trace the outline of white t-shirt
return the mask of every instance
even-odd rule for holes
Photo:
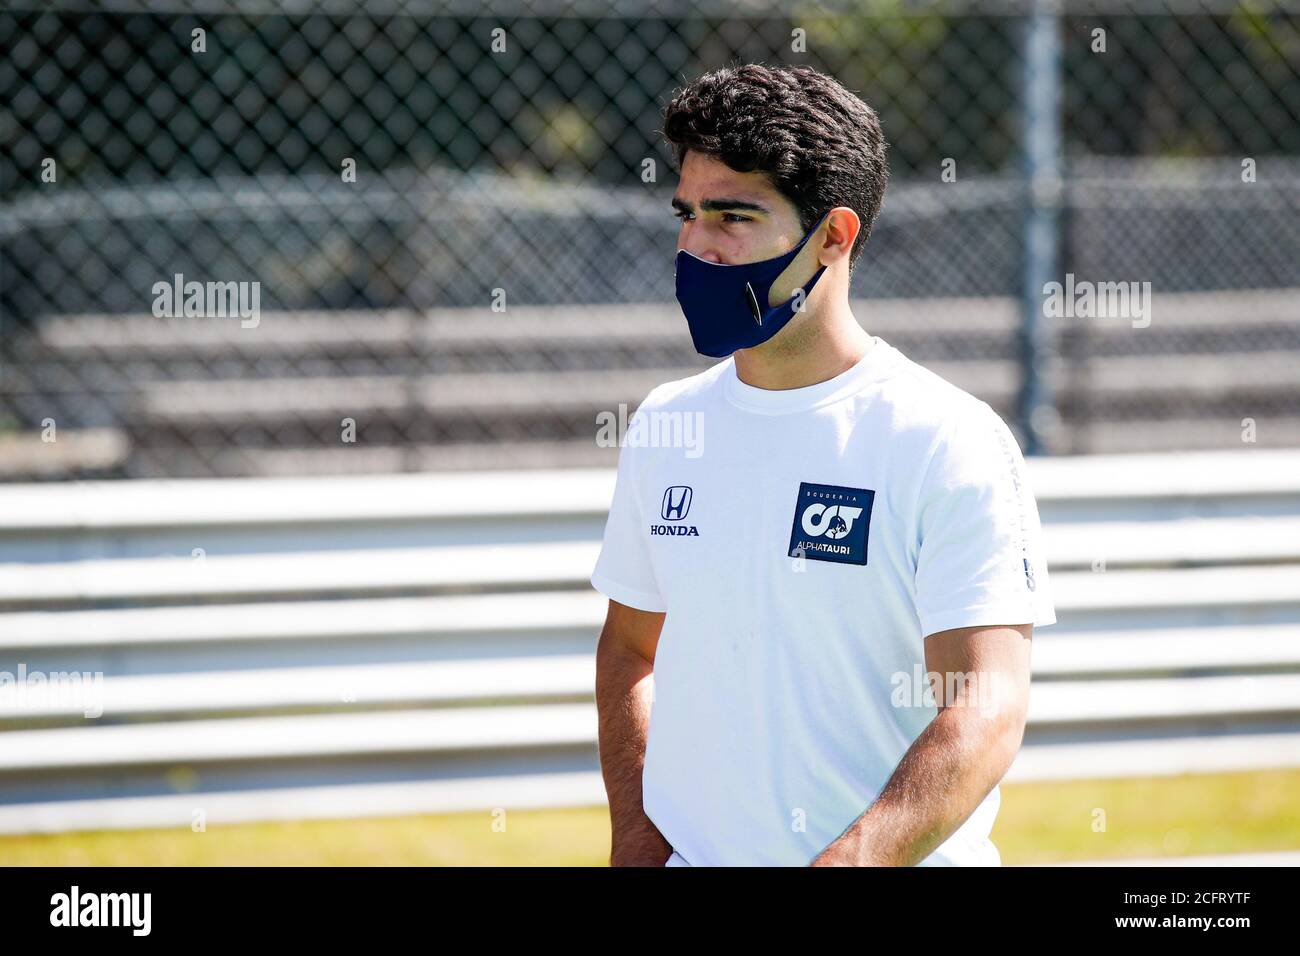
[[[634,413],[620,449],[616,489],[591,583],[603,595],[635,608],[666,613],[654,664],[654,694],[643,776],[644,811],[676,851],[669,865],[806,865],[872,804],[908,748],[938,713],[926,693],[923,636],[962,626],[1055,623],[1036,505],[1015,438],[991,407],[911,361],[878,337],[858,364],[833,378],[801,389],[767,390],[742,383],[730,357],[701,373],[655,387]],[[1001,860],[989,836],[1001,799],[996,786],[961,827],[921,865],[999,865]]]

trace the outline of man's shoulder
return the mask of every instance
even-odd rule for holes
[[[638,410],[643,411],[660,411],[683,407],[697,407],[701,397],[720,385],[722,375],[732,360],[729,358],[691,375],[663,382],[651,389],[640,404]]]
[[[988,403],[896,350],[895,371],[881,391],[880,398],[888,407],[897,428],[937,434],[950,427],[955,428],[971,423],[989,424],[991,418],[1001,421],[1000,417]]]

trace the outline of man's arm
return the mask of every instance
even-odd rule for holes
[[[596,652],[596,698],[599,721],[599,754],[611,815],[611,866],[663,866],[674,850],[644,813],[642,798],[642,775],[653,690],[653,661],[665,614],[639,610],[611,600]]]
[[[964,627],[932,634],[924,640],[927,671],[942,676],[943,686],[933,687],[939,713],[909,748],[875,802],[812,862],[813,866],[858,865],[914,865],[926,857],[960,827],[1008,770],[1022,742],[1029,694],[1031,625]]]

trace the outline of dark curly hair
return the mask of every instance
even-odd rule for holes
[[[809,67],[745,64],[708,72],[675,93],[666,108],[661,132],[672,147],[679,175],[687,150],[710,154],[738,172],[765,171],[776,189],[796,206],[804,234],[826,213],[838,205],[855,209],[862,225],[849,256],[850,272],[868,238],[881,209],[888,175],[886,145],[876,112],[838,81]]]

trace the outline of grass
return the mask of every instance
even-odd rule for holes
[[[0,865],[368,865],[601,866],[607,863],[609,827],[607,810],[592,808],[508,812],[503,822],[488,811],[459,814],[214,826],[202,833],[172,829],[0,837]],[[1287,850],[1300,850],[1300,815],[1295,812],[1295,794],[1300,792],[1300,769],[1132,780],[1069,781],[1002,786],[1003,804],[992,836],[1006,864]]]
[[[1177,856],[1300,850],[1300,820],[1296,796],[1300,791],[1300,769],[1155,778],[1037,783],[1002,787],[1003,802],[992,836],[1005,864]]]
[[[422,865],[521,865],[593,866],[606,864],[609,841],[608,811],[603,807],[507,812],[503,832],[490,812],[335,820],[316,820],[213,826],[198,834],[187,829],[121,831],[0,837],[0,865],[195,865],[218,866],[282,865],[291,866],[328,865],[381,866]]]

